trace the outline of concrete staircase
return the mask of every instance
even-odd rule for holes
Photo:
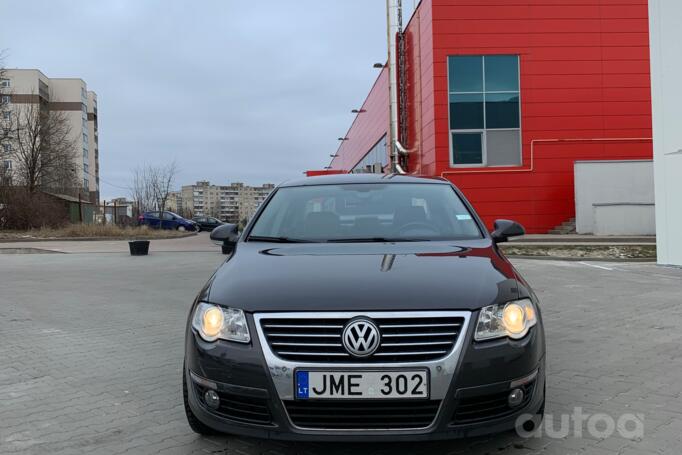
[[[572,218],[566,221],[552,229],[548,231],[548,234],[561,234],[559,235],[567,234],[571,234],[576,233],[576,227],[575,218]]]

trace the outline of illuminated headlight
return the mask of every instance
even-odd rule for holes
[[[479,341],[503,337],[509,337],[513,339],[519,339],[525,336],[530,328],[537,323],[536,310],[530,299],[523,299],[509,302],[505,304],[498,304],[485,307],[480,312],[476,329],[475,340]]]
[[[227,308],[202,302],[197,305],[192,320],[192,326],[205,341],[212,342],[218,339],[246,343],[250,342],[250,336],[245,316],[243,311],[239,309]]]

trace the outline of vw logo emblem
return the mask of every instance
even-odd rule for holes
[[[363,319],[355,319],[349,322],[344,329],[342,337],[343,344],[347,352],[353,356],[358,357],[365,357],[374,353],[378,348],[380,344],[380,332],[376,325],[370,320],[362,318]]]

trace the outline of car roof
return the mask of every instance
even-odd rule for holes
[[[362,173],[356,174],[336,174],[308,177],[287,181],[279,185],[279,187],[307,186],[322,185],[347,184],[388,183],[405,183],[450,184],[450,182],[439,177],[420,176],[416,175],[390,174]]]

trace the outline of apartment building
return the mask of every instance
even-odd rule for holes
[[[182,191],[173,191],[168,193],[168,197],[166,203],[166,210],[182,215],[184,210],[182,200]]]
[[[239,182],[232,183],[228,185],[212,185],[207,181],[199,181],[192,185],[183,186],[181,190],[181,205],[185,215],[202,216],[212,216],[228,222],[237,223],[244,219],[249,219],[260,205],[274,188],[274,184],[266,184],[259,186],[249,186]]]
[[[29,104],[39,105],[40,109],[45,109],[64,112],[69,125],[70,133],[75,144],[74,167],[78,171],[79,180],[82,184],[81,194],[95,204],[99,199],[99,156],[98,139],[97,96],[95,92],[88,90],[86,82],[79,78],[49,78],[38,69],[7,69],[3,72],[0,82],[0,123],[4,129],[16,124],[16,114],[22,105]],[[0,164],[10,171],[18,165],[12,158],[12,140],[2,142]]]

